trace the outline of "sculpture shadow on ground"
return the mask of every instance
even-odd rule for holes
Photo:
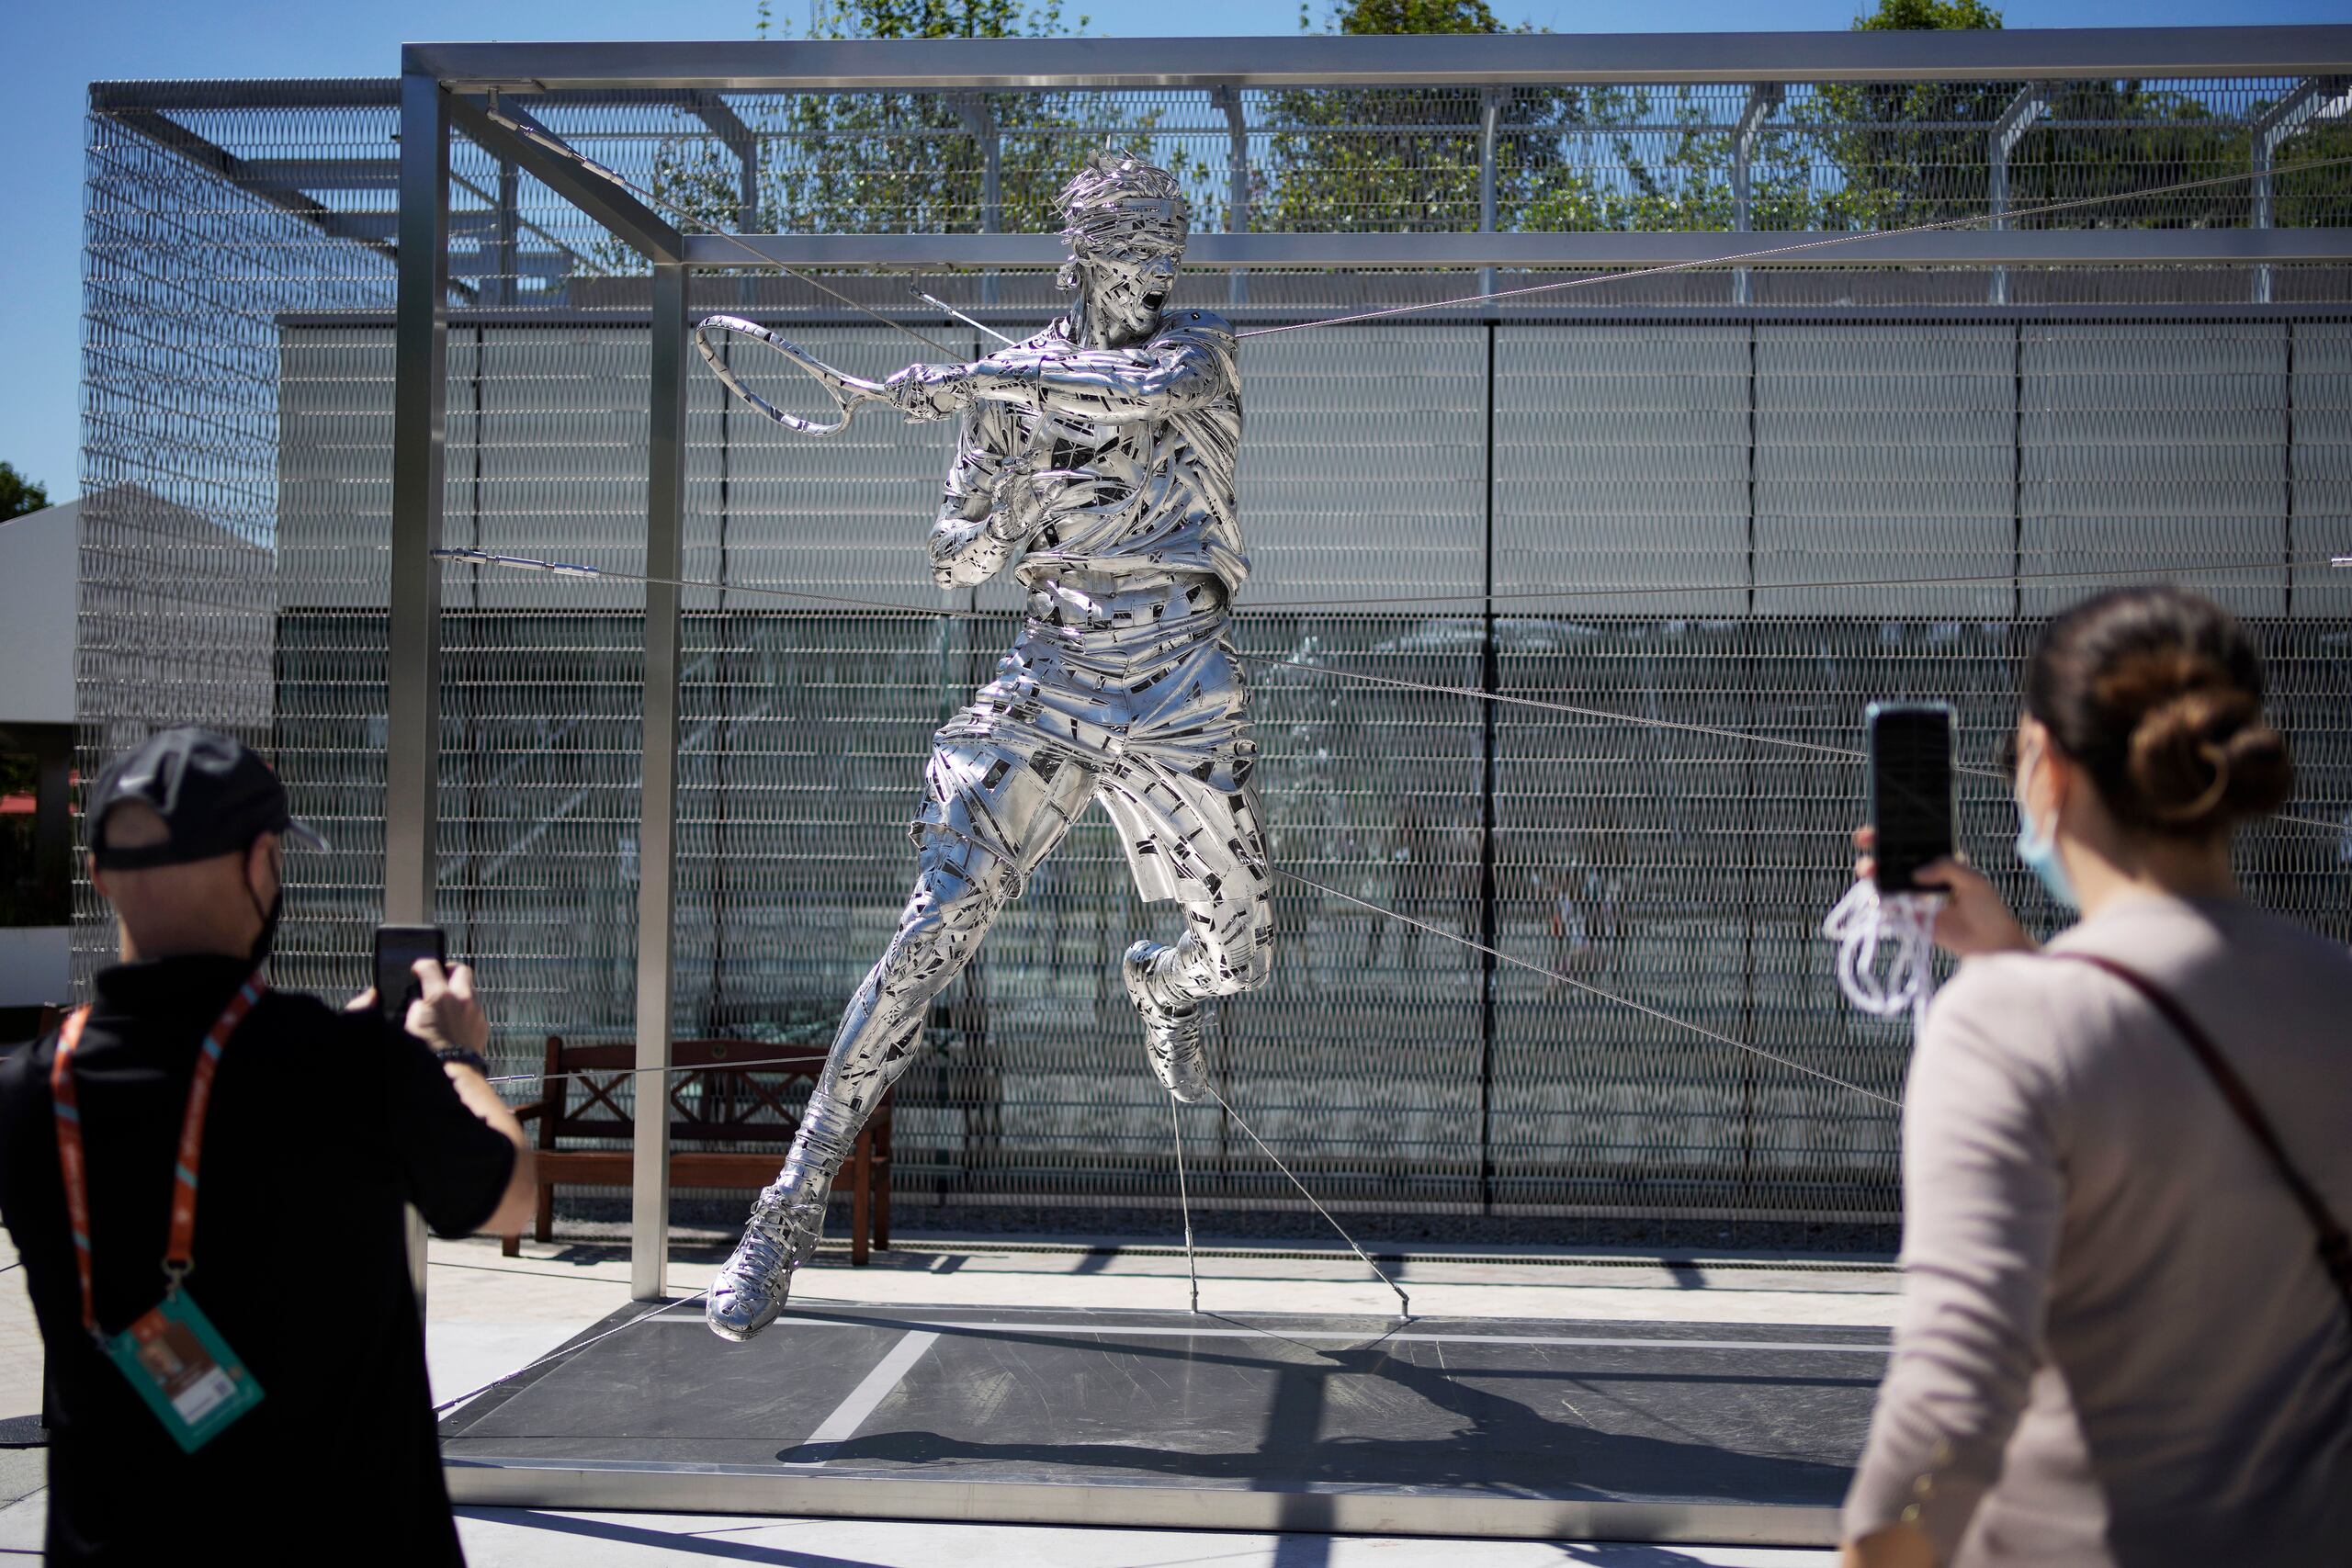
[[[908,1426],[827,1443],[794,1445],[775,1454],[783,1463],[1109,1472],[1165,1481],[1259,1488],[1400,1486],[1601,1502],[1621,1496],[1710,1498],[1760,1504],[1835,1506],[1850,1478],[1848,1466],[1797,1455],[1730,1448],[1703,1429],[1737,1390],[1868,1391],[1875,1377],[1797,1377],[1721,1371],[1569,1371],[1431,1365],[1377,1340],[1358,1348],[1311,1348],[1288,1341],[1273,1355],[1084,1341],[995,1328],[976,1366],[906,1386],[888,1408]],[[1166,1447],[1147,1442],[950,1435],[1014,1425],[989,1415],[992,1384],[1007,1378],[1026,1385],[1052,1424],[1102,1431],[1105,1415],[1126,1415],[1128,1430],[1230,1437],[1227,1447]],[[1202,1372],[1272,1379],[1270,1393],[1233,1407],[1232,1415],[1263,1414],[1253,1440],[1231,1421],[1191,1419],[1203,1412],[1182,1401],[1184,1374]],[[1684,1426],[1657,1400],[1628,1408],[1611,1388],[1676,1384],[1703,1391],[1699,1402],[1678,1402]],[[1559,1398],[1577,1418],[1552,1415],[1501,1389],[1540,1383],[1571,1391]],[[1673,1436],[1596,1427],[1568,1401],[1581,1396],[1613,1407],[1619,1425],[1663,1427]],[[1077,1392],[1067,1348],[1103,1355],[1094,1396]],[[1114,1375],[1129,1380],[1123,1397],[1098,1393]]]

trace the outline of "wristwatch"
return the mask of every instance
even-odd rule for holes
[[[450,1045],[436,1049],[434,1054],[436,1059],[443,1064],[453,1064],[469,1067],[488,1077],[488,1063],[479,1053],[461,1045]]]

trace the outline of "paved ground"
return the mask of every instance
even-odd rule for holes
[[[1215,1564],[1219,1568],[1495,1568],[1586,1563],[1637,1568],[1816,1568],[1834,1560],[1828,1552],[1582,1543],[1473,1542],[842,1521],[467,1509],[460,1517],[469,1559],[479,1568],[580,1568],[706,1560],[820,1568],[1004,1564],[1141,1565]],[[1888,1325],[1894,1309],[1893,1273],[1752,1257],[1683,1262],[1634,1255],[1577,1257],[1494,1251],[1473,1259],[1425,1254],[1396,1269],[1418,1314],[1448,1316]],[[628,1258],[614,1247],[526,1244],[524,1258],[504,1259],[492,1242],[432,1243],[427,1346],[436,1400],[473,1391],[549,1350],[628,1301]],[[915,1239],[862,1270],[831,1251],[797,1295],[809,1304],[1181,1308],[1186,1302],[1183,1258],[1159,1250],[1081,1251],[990,1239]],[[1394,1311],[1395,1298],[1350,1255],[1295,1258],[1206,1257],[1202,1262],[1202,1307],[1221,1312],[1376,1313]],[[40,1346],[14,1256],[0,1237],[0,1427],[39,1410]],[[44,1510],[39,1450],[0,1448],[0,1557],[38,1552]],[[707,1253],[673,1257],[668,1286],[674,1295],[700,1290],[712,1271]]]

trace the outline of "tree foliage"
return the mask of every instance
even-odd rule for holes
[[[9,463],[0,460],[0,520],[9,519],[43,509],[50,503],[46,488],[19,472]]]
[[[2159,186],[2247,173],[2253,152],[2250,130],[2196,94],[2124,79],[2053,85],[2007,158],[2007,204],[2013,209],[2089,197],[2113,199],[2020,222],[2029,227],[2215,227],[2245,225],[2251,217],[2251,181],[2133,200]],[[1880,229],[1985,213],[1991,204],[1994,131],[2027,83],[1834,84],[1819,88],[1802,110],[1839,180],[1821,200],[1819,227]],[[1876,10],[1854,21],[1856,30],[1978,30],[2002,28],[2002,14],[1976,0],[1880,0]],[[2278,221],[2320,224],[2345,211],[2348,183],[2336,169],[2278,176]],[[2332,127],[2307,129],[2281,149],[2281,170],[2344,151],[2345,132]]]
[[[1055,197],[1085,150],[1104,141],[1145,142],[1158,121],[1157,111],[1127,112],[1114,98],[1072,93],[935,94],[932,93],[793,94],[754,127],[763,137],[757,226],[776,232],[972,231],[984,223],[985,155],[978,129],[992,125],[999,146],[999,227],[1008,232],[1057,229]],[[820,0],[811,12],[808,36],[826,39],[1054,37],[1077,33],[1091,18],[1066,19],[1060,0],[1024,6],[1019,0]],[[739,167],[732,152],[713,143],[681,110],[681,133],[656,150],[655,190],[712,227],[733,229],[741,222]],[[763,5],[754,29],[764,38],[774,17]],[[1178,166],[1179,178],[1205,171]]]
[[[1271,95],[1262,115],[1270,128],[1265,195],[1253,200],[1252,227],[1275,230],[1471,230],[1480,223],[1480,95],[1473,90],[1378,89],[1295,90]],[[1506,30],[1485,0],[1357,0],[1329,10],[1322,30],[1335,34],[1498,34]],[[1498,172],[1497,206],[1500,226],[1511,227],[1536,190],[1542,169],[1517,165]],[[1503,112],[1501,133],[1516,141],[1526,127],[1549,112],[1549,95],[1516,96]],[[1301,4],[1301,30],[1312,30],[1312,13]]]
[[[764,138],[756,224],[778,231],[957,231],[980,228],[985,155],[976,129],[985,118],[999,140],[1000,227],[1016,232],[1056,228],[1055,194],[1085,149],[1111,139],[1168,162],[1194,192],[1196,229],[1229,228],[1224,172],[1160,137],[1159,110],[1112,96],[1073,93],[928,94],[886,92],[783,96],[754,127]],[[1834,83],[1792,96],[1748,149],[1749,228],[1882,230],[1985,213],[1992,198],[1991,135],[2025,83]],[[1737,108],[1720,87],[1521,89],[1498,107],[1496,222],[1504,231],[1665,231],[1734,227],[1732,120]],[[1374,89],[1277,91],[1252,103],[1263,151],[1251,176],[1250,227],[1264,230],[1476,230],[1481,221],[1480,95],[1474,90]],[[2062,226],[2244,225],[2252,194],[2245,182],[2144,201],[2132,197],[2155,186],[2247,170],[2250,132],[2210,96],[2122,80],[2053,85],[2007,160],[2011,209],[2093,196],[2118,199],[2042,220]],[[1066,20],[1060,0],[815,0],[808,35],[825,39],[1069,36],[1088,22]],[[2352,151],[2352,126],[2309,127],[2280,149],[2275,214],[2281,224],[2352,223],[2352,180],[2343,169],[2297,167]],[[656,152],[656,188],[714,228],[741,224],[737,161],[680,110],[680,132]],[[1532,30],[1505,24],[1487,0],[1328,0],[1319,28],[1329,34],[1500,34]],[[2002,13],[1980,0],[1879,0],[1857,30],[1978,30],[2002,28]],[[769,0],[759,0],[755,30],[764,38],[775,22]],[[1309,0],[1299,8],[1303,31],[1317,26]]]

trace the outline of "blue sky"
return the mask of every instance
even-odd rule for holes
[[[86,84],[94,79],[391,75],[403,39],[713,39],[751,36],[754,0],[668,0],[661,6],[607,0],[117,0],[96,17],[54,0],[7,0],[0,6],[0,58],[11,62],[9,90],[0,100],[0,210],[8,214],[0,277],[0,457],[47,485],[53,502],[77,493],[82,136]],[[1860,0],[1654,0],[1636,9],[1583,0],[1493,0],[1498,16],[1561,31],[1842,29]],[[2004,12],[2011,28],[2333,22],[2352,19],[2352,0],[2012,0]],[[1089,31],[1119,36],[1292,33],[1298,23],[1295,0],[1073,0],[1065,10],[1090,16]],[[807,18],[808,0],[775,0],[779,28],[797,35]]]

